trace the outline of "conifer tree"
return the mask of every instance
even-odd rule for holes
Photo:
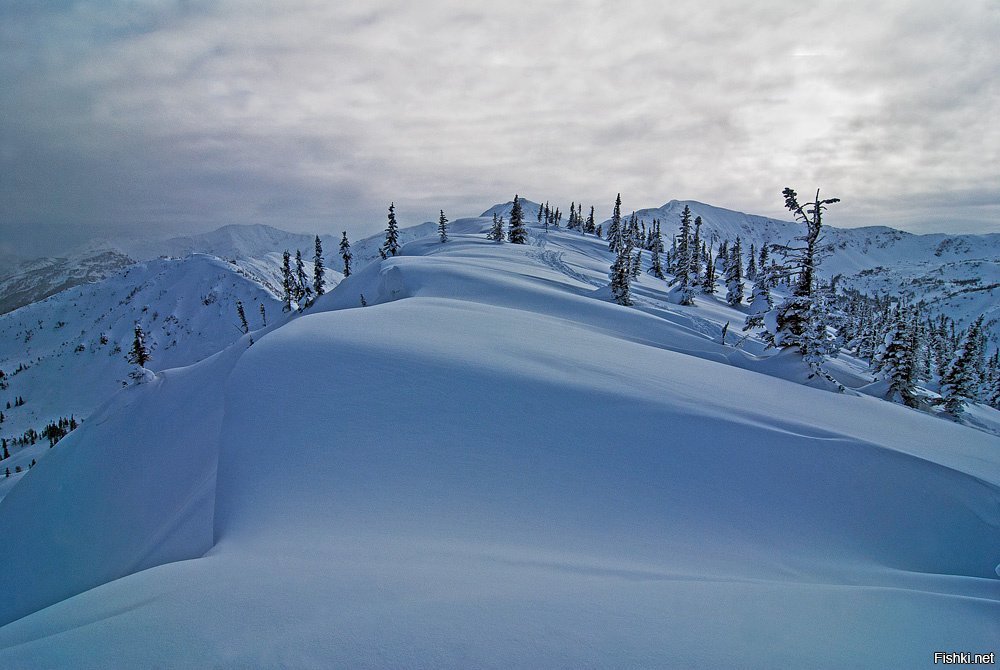
[[[827,205],[839,202],[839,198],[821,199],[817,190],[814,202],[800,204],[796,192],[790,188],[785,188],[782,193],[785,199],[785,206],[806,228],[805,234],[795,238],[801,245],[772,245],[786,260],[781,272],[785,278],[795,277],[796,281],[791,296],[777,307],[772,331],[769,326],[770,344],[783,347],[794,347],[801,353],[815,373],[830,378],[819,369],[822,362],[831,352],[832,341],[828,336],[824,301],[816,289],[815,275],[824,249],[820,245],[822,238],[822,213],[827,209]]]
[[[918,403],[916,393],[918,342],[915,317],[909,318],[905,311],[900,308],[895,316],[893,326],[885,336],[882,345],[876,355],[876,364],[879,369],[881,378],[889,382],[888,398],[898,398],[907,406],[916,407]]]
[[[716,274],[715,263],[711,253],[711,247],[709,247],[707,251],[706,267],[701,287],[704,294],[714,295],[716,291]]]
[[[773,301],[770,291],[774,266],[769,269],[758,271],[751,292],[750,305],[743,329],[744,331],[764,325],[764,316],[773,309]]]
[[[975,397],[977,389],[976,366],[976,359],[979,354],[978,345],[984,317],[982,315],[971,324],[955,354],[941,381],[941,395],[944,401],[944,410],[957,419],[964,412],[967,402]]]
[[[294,279],[291,268],[291,257],[289,251],[287,250],[283,251],[282,264],[283,311],[290,311],[295,292]]]
[[[443,210],[440,210],[440,214],[439,218],[438,227],[440,242],[444,243],[448,241],[447,232],[447,226],[448,220],[445,216]]]
[[[756,257],[757,255],[754,244],[751,244],[747,262],[746,273],[747,280],[755,280],[758,272],[756,261]]]
[[[640,247],[636,252],[632,265],[631,274],[631,279],[636,279],[640,276],[641,272],[642,260],[641,258],[642,254],[642,250]]]
[[[730,252],[730,255],[726,264],[726,279],[727,291],[726,300],[731,306],[736,306],[742,303],[744,296],[744,289],[742,279],[742,261],[741,240],[738,236],[735,243]]]
[[[240,330],[245,334],[249,332],[249,327],[246,316],[243,304],[241,300],[237,300],[237,309],[238,317],[240,321]]]
[[[524,224],[522,206],[519,200],[519,196],[515,195],[509,221],[508,230],[508,238],[511,243],[516,244],[525,244],[527,241],[527,230]]]
[[[607,238],[609,245],[609,251],[618,252],[621,246],[621,200],[620,193],[618,193],[614,207],[611,220],[607,234]]]
[[[259,309],[262,321],[262,327],[267,327],[266,311],[263,302],[259,304]]]
[[[662,280],[665,279],[662,266],[661,255],[663,248],[662,238],[660,230],[660,225],[658,220],[654,220],[650,231],[651,239],[650,243],[651,257],[651,262],[650,273],[655,277]]]
[[[297,301],[300,301],[313,291],[309,284],[302,257],[301,250],[297,250],[295,260],[296,265],[295,286],[295,296]]]
[[[388,222],[386,230],[386,238],[380,252],[383,259],[397,255],[400,249],[398,238],[398,225],[395,218],[394,203],[391,203],[388,212]]]
[[[609,274],[612,296],[619,305],[628,306],[632,304],[630,288],[633,266],[632,249],[628,244],[622,243],[617,252]]]
[[[503,218],[494,213],[493,216],[493,221],[491,230],[487,235],[487,239],[499,242],[503,242],[505,238],[504,228],[503,227]]]
[[[596,228],[594,212],[594,206],[591,206],[589,215],[586,222],[585,227],[585,232],[593,234],[596,233]]]
[[[693,290],[693,284],[691,272],[692,262],[692,251],[691,212],[689,206],[685,205],[681,215],[681,225],[679,234],[677,238],[677,253],[675,263],[675,273],[676,279],[680,284],[680,305],[694,305]]]
[[[543,219],[543,206],[539,204],[537,215],[537,221],[540,225],[541,224]]]
[[[346,231],[342,231],[342,239],[339,245],[339,250],[343,263],[343,269],[342,273],[345,278],[349,277],[351,273],[351,265],[353,256],[350,244],[347,236]]]
[[[701,276],[701,260],[700,256],[702,243],[701,244],[700,229],[702,225],[702,220],[700,216],[696,216],[694,222],[694,233],[691,251],[691,262],[690,271],[692,284],[699,284]]]
[[[314,257],[313,288],[314,292],[317,297],[323,295],[325,291],[324,287],[325,269],[321,238],[317,235],[314,242]]]
[[[127,356],[128,362],[138,366],[143,369],[151,359],[150,351],[145,342],[146,336],[140,324],[136,322],[134,328],[134,339],[132,347]]]

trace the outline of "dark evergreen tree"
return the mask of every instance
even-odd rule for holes
[[[260,303],[259,308],[260,313],[262,321],[262,327],[266,327],[267,323],[265,307],[263,303]]]
[[[342,233],[342,239],[339,246],[339,250],[343,261],[343,275],[345,278],[351,275],[351,264],[353,256],[351,251],[351,247],[345,230]]]
[[[295,281],[295,295],[296,301],[301,301],[308,296],[312,292],[300,250],[297,249],[295,259],[296,268]]]
[[[709,295],[714,295],[716,291],[716,275],[715,262],[712,256],[710,246],[707,251],[707,255],[705,271],[702,281],[702,292]]]
[[[314,292],[317,297],[323,295],[325,291],[324,287],[325,269],[321,238],[317,235],[314,242],[314,258],[313,287]]]
[[[651,262],[650,273],[655,277],[662,280],[665,279],[662,266],[661,255],[663,252],[663,246],[659,220],[654,220],[650,230],[650,237]]]
[[[596,228],[594,212],[594,208],[595,207],[591,206],[589,215],[586,222],[584,232],[593,234],[596,233]]]
[[[619,193],[616,198],[612,216],[607,235],[610,251],[617,253],[622,245],[621,234],[621,198]]]
[[[747,280],[755,280],[758,272],[756,261],[757,252],[756,252],[754,244],[751,244],[747,262],[746,273]]]
[[[527,230],[524,224],[522,206],[519,200],[519,196],[515,195],[509,221],[508,230],[508,238],[511,243],[516,244],[525,244],[527,241]]]
[[[447,226],[448,220],[445,216],[443,210],[440,210],[440,213],[438,225],[439,238],[441,243],[447,242],[448,238],[447,233]]]
[[[291,268],[291,257],[289,251],[286,250],[283,253],[282,264],[283,311],[290,311],[295,292],[294,279]]]
[[[609,275],[612,295],[617,303],[624,306],[632,305],[630,289],[633,265],[632,250],[630,246],[624,243],[619,248],[615,256],[615,260],[611,266]]]
[[[131,349],[126,357],[128,362],[138,366],[143,369],[151,359],[150,351],[145,342],[146,336],[140,324],[136,323],[134,327],[134,341]]]
[[[388,212],[388,222],[386,230],[386,238],[384,243],[381,248],[381,255],[383,259],[397,255],[400,249],[398,237],[398,226],[395,215],[394,207],[394,203],[391,203]]]
[[[249,332],[249,327],[246,316],[243,304],[241,300],[237,300],[237,309],[238,317],[240,321],[240,330],[245,334]]]
[[[792,295],[776,308],[775,331],[769,333],[771,343],[776,346],[796,348],[803,356],[816,374],[828,375],[820,370],[820,365],[826,357],[834,352],[833,342],[828,333],[825,300],[818,294],[815,280],[816,272],[824,250],[820,245],[822,238],[822,213],[827,209],[827,205],[839,202],[839,198],[821,199],[817,190],[815,200],[810,203],[800,204],[794,189],[784,188],[785,205],[806,228],[805,234],[794,239],[803,243],[799,246],[783,245],[772,246],[786,259],[781,273],[788,279],[795,278]]]
[[[694,232],[691,250],[691,264],[690,268],[691,282],[694,286],[701,283],[701,260],[700,253],[702,245],[700,233],[700,229],[702,225],[702,220],[700,216],[696,216],[694,222]]]
[[[692,257],[693,252],[692,225],[691,212],[689,206],[685,205],[681,215],[681,224],[680,231],[677,237],[677,253],[675,263],[675,276],[680,285],[680,296],[679,305],[694,305],[694,295],[691,269],[693,264]]]
[[[742,260],[741,239],[737,236],[736,241],[731,250],[726,265],[726,281],[727,291],[726,300],[731,306],[736,306],[742,303],[744,296],[744,290],[742,278]]]

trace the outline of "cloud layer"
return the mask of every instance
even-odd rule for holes
[[[304,0],[265,3],[147,0],[34,3],[24,0],[5,3],[0,20],[0,236],[27,244],[87,230],[191,230],[238,222],[264,222],[296,230],[372,232],[382,226],[387,202],[394,199],[404,224],[430,219],[440,207],[463,216],[520,192],[534,199],[592,201],[605,211],[620,190],[628,207],[657,206],[669,198],[690,198],[756,213],[780,215],[780,189],[788,184],[806,193],[816,186],[844,201],[828,218],[835,225],[888,224],[913,230],[1000,231],[1000,6],[990,0],[882,2],[870,8],[846,2],[598,2],[465,2],[380,0],[338,3]]]

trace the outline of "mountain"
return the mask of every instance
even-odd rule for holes
[[[839,228],[825,224],[824,241],[831,253],[819,267],[819,275],[828,281],[839,274],[838,287],[853,288],[870,295],[894,295],[916,303],[922,301],[927,310],[947,314],[964,328],[981,314],[986,314],[986,327],[994,346],[1000,345],[1000,234],[975,235],[913,234],[886,227]],[[694,217],[700,216],[703,221],[701,237],[717,249],[721,241],[740,238],[746,253],[752,244],[758,252],[763,244],[789,244],[804,231],[801,224],[737,212],[694,201],[671,200],[660,208],[636,210],[635,215],[648,226],[655,219],[660,220],[665,244],[678,231],[681,213],[686,205]],[[836,204],[826,214],[827,223],[836,221]],[[608,220],[602,223],[606,231]]]
[[[31,429],[39,432],[46,424],[61,417],[83,419],[127,383],[132,368],[125,359],[134,339],[134,324],[139,323],[146,333],[153,357],[148,367],[156,371],[189,365],[223,349],[241,337],[235,302],[242,301],[251,327],[261,327],[260,305],[272,321],[282,321],[281,302],[261,285],[241,274],[235,266],[210,256],[194,255],[181,259],[159,259],[137,263],[100,282],[78,286],[0,316],[0,369],[7,374],[7,387],[1,395],[7,401],[20,396],[26,404],[4,409],[5,419],[0,426],[0,432],[8,441]],[[33,446],[11,449],[11,458],[1,463],[6,468],[26,467],[31,460],[47,455],[48,446],[44,439]],[[4,495],[19,477],[0,478],[0,496]]]
[[[859,667],[931,667],[935,650],[990,650],[1000,614],[1000,437],[859,393],[833,393],[801,384],[807,370],[793,355],[767,356],[753,337],[738,347],[720,342],[722,326],[745,313],[706,296],[690,309],[671,304],[663,283],[642,275],[634,284],[635,308],[609,301],[607,242],[580,233],[529,226],[530,245],[487,242],[488,217],[455,220],[447,244],[431,236],[409,240],[401,255],[360,268],[304,312],[242,337],[215,355],[124,389],[55,447],[0,503],[0,666],[169,667]],[[996,410],[975,406],[976,420],[997,422]],[[837,362],[846,373],[856,364],[848,356]]]
[[[34,259],[5,267],[0,273],[0,315],[21,307],[41,300],[72,287],[101,280],[134,262],[130,257],[118,251],[102,250],[91,253],[85,253],[68,257]]]

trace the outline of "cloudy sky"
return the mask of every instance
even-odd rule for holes
[[[759,214],[782,216],[780,191],[786,185],[843,199],[827,216],[832,225],[887,224],[917,232],[1000,232],[1000,4],[995,0],[881,0],[875,3],[788,0],[580,0],[260,1],[198,0],[6,0],[0,4],[0,251],[47,252],[94,234],[189,232],[231,223],[265,223],[297,231],[371,233],[384,227],[385,207],[394,199],[403,225],[432,219],[441,207],[453,218],[477,213],[515,193],[563,205],[580,200],[606,214],[619,190],[628,209],[660,205],[670,199],[692,199]]]

